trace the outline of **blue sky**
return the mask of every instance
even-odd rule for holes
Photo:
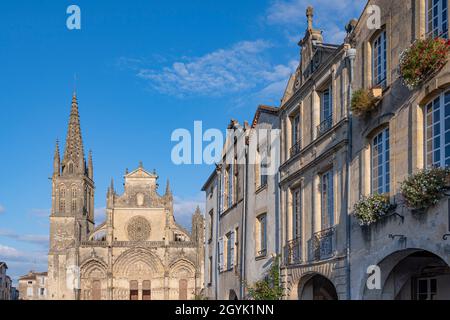
[[[216,1],[196,0],[152,1],[55,0],[25,1],[19,0],[2,3],[0,13],[0,151],[0,261],[6,261],[14,279],[31,269],[46,270],[46,255],[48,248],[48,217],[51,204],[51,188],[52,160],[56,138],[64,145],[75,75],[85,150],[93,150],[96,191],[95,207],[100,220],[105,206],[106,188],[113,177],[120,192],[125,168],[135,169],[141,160],[149,171],[155,168],[160,177],[161,192],[165,187],[166,179],[170,179],[175,198],[176,219],[183,225],[190,225],[190,217],[197,204],[202,204],[203,196],[200,189],[213,168],[206,166],[174,166],[169,155],[174,144],[170,139],[172,131],[178,128],[193,130],[194,121],[202,120],[204,129],[213,128],[225,129],[230,119],[251,120],[258,103],[278,106],[289,76],[295,69],[299,60],[298,42],[305,30],[305,9],[309,4],[315,7],[314,25],[324,30],[325,41],[339,43],[344,37],[344,25],[350,18],[359,17],[366,1],[339,0],[332,3],[327,0],[276,0]],[[74,3],[81,8],[81,30],[67,30],[66,25],[66,8]]]

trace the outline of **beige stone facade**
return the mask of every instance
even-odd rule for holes
[[[47,272],[40,272],[42,273],[30,271],[29,273],[19,278],[19,300],[47,300]]]
[[[203,217],[199,209],[192,216],[192,232],[189,232],[176,223],[173,212],[173,197],[168,182],[164,196],[158,193],[157,173],[146,171],[142,164],[135,170],[124,175],[124,193],[118,194],[115,190],[112,181],[107,194],[106,222],[94,227],[94,194],[93,167],[91,154],[86,166],[81,137],[77,100],[74,95],[64,156],[61,164],[58,147],[55,151],[52,202],[52,211],[50,219],[50,242],[48,278],[48,299],[119,300],[147,300],[192,299],[201,292],[203,285]]]
[[[346,26],[347,36],[344,43],[336,45],[326,43],[320,30],[314,26],[314,10],[310,6],[306,11],[307,29],[301,42],[301,59],[296,72],[290,79],[277,114],[281,130],[281,139],[279,176],[266,191],[258,193],[258,175],[247,169],[243,195],[228,203],[228,165],[220,164],[205,185],[207,210],[212,210],[207,219],[210,238],[206,251],[213,266],[206,275],[212,285],[207,290],[209,296],[223,299],[246,298],[244,289],[237,295],[238,279],[250,274],[245,268],[253,268],[252,280],[265,275],[253,260],[258,240],[257,223],[252,224],[263,206],[269,205],[267,212],[275,212],[270,235],[274,252],[282,255],[281,278],[284,299],[317,300],[373,299],[404,300],[427,300],[450,299],[450,202],[447,195],[436,205],[422,211],[410,210],[400,192],[400,184],[408,177],[426,168],[450,166],[450,68],[448,64],[416,88],[407,88],[399,74],[400,56],[415,40],[433,36],[448,38],[448,23],[450,16],[447,0],[425,0],[403,1],[374,0],[368,2],[359,19],[350,21]],[[386,195],[393,206],[389,212],[372,224],[363,226],[355,216],[355,204],[366,197],[377,194]],[[239,245],[240,262],[245,264],[236,270],[222,269],[223,240],[229,230],[238,227],[243,233]],[[353,113],[351,103],[354,92],[362,88],[378,99],[373,110],[365,116]],[[224,152],[230,149],[229,138]],[[230,127],[235,129],[236,123],[232,122]]]
[[[280,111],[282,132],[280,179],[281,197],[280,203],[283,250],[282,278],[286,299],[343,299],[347,298],[346,276],[347,254],[347,231],[345,222],[347,217],[346,186],[346,166],[348,155],[348,134],[349,74],[346,56],[349,45],[333,45],[325,43],[320,30],[313,28],[313,8],[307,8],[308,27],[304,37],[299,44],[301,48],[301,60],[296,74],[292,77],[285,94]],[[322,284],[326,290],[321,290],[318,284]]]
[[[270,135],[279,137],[278,109],[260,105],[250,126],[246,121],[243,126],[233,119],[230,123],[226,140],[223,150],[223,158],[205,184],[203,190],[206,194],[206,223],[205,270],[206,296],[211,299],[232,300],[248,298],[248,288],[265,276],[279,253],[278,206],[278,164],[279,149],[274,147],[270,151]],[[262,166],[271,162],[275,167],[272,174],[267,175]]]
[[[424,0],[404,1],[369,1],[367,5],[377,5],[381,10],[381,29],[375,30],[367,27],[370,16],[366,9],[348,38],[356,50],[354,89],[382,87],[382,98],[377,108],[368,118],[354,117],[353,125],[351,173],[350,208],[362,196],[367,196],[382,189],[398,207],[391,215],[368,227],[360,227],[356,220],[352,218],[351,266],[352,299],[450,299],[450,243],[444,235],[449,233],[449,201],[446,197],[437,205],[422,213],[416,213],[407,207],[400,193],[400,183],[411,174],[432,166],[449,166],[445,159],[449,156],[447,132],[443,134],[441,139],[433,133],[440,128],[446,132],[450,127],[445,117],[449,110],[450,68],[448,64],[437,74],[414,90],[410,90],[403,84],[398,72],[400,54],[416,40],[433,35],[447,36],[449,14],[447,1],[428,1]],[[379,84],[374,69],[377,42],[381,38],[385,48],[385,79]],[[370,291],[366,285],[367,268],[372,265],[380,266],[382,289]],[[380,149],[385,151],[385,169],[375,171],[373,157]],[[377,137],[384,137],[386,148],[376,146]],[[437,18],[434,33],[428,21],[433,17]],[[383,177],[382,183],[376,181],[377,177]],[[438,113],[438,109],[444,112],[442,118]],[[437,156],[440,147],[443,152]]]

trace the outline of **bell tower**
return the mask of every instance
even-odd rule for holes
[[[94,228],[94,189],[92,153],[89,152],[87,163],[85,157],[80,125],[77,96],[74,92],[72,99],[67,135],[62,160],[60,156],[59,144],[57,141],[54,153],[52,183],[52,207],[50,217],[49,277],[49,293],[53,293],[53,299],[69,299],[76,288],[68,288],[65,280],[67,267],[77,264],[76,253],[81,241],[87,240],[89,234]]]

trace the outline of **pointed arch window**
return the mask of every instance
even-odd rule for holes
[[[59,196],[59,210],[60,212],[64,212],[65,210],[65,206],[66,188],[63,186],[60,187]]]
[[[73,174],[74,172],[74,168],[73,163],[70,163],[69,166],[69,174]]]

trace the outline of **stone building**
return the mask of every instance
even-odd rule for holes
[[[348,44],[335,45],[324,42],[322,32],[313,26],[313,10],[310,6],[307,10],[307,29],[303,38],[299,43],[301,50],[301,59],[296,72],[290,79],[281,104],[280,113],[281,125],[280,210],[283,251],[282,278],[285,299],[317,299],[321,300],[346,299],[349,293],[346,283],[348,268],[347,198],[346,197],[349,149],[348,107],[350,98],[349,93],[349,82]]]
[[[0,261],[0,300],[7,300],[6,297],[7,297],[6,282],[6,277],[7,277],[6,273],[8,268],[6,263]]]
[[[246,121],[243,126],[234,120],[230,121],[222,154],[223,158],[206,182],[202,190],[206,192],[206,224],[205,271],[206,297],[213,299],[235,300],[247,298],[247,287],[264,277],[279,252],[279,233],[277,228],[278,214],[278,148],[271,149],[271,132],[279,128],[278,119],[278,109],[261,105],[257,110],[251,127]],[[268,165],[274,165],[273,174],[267,174]]]
[[[19,278],[19,300],[47,300],[47,272],[38,272],[30,271],[29,273]]]
[[[414,212],[407,208],[400,194],[400,183],[412,174],[422,169],[434,166],[448,166],[450,154],[448,146],[450,144],[448,115],[450,110],[450,68],[449,64],[418,88],[410,90],[403,84],[398,72],[400,54],[417,39],[432,36],[440,36],[448,39],[448,29],[449,13],[447,0],[428,0],[396,1],[379,0],[367,2],[367,6],[376,5],[381,11],[380,29],[369,28],[372,15],[366,8],[359,20],[354,22],[347,40],[356,50],[356,56],[353,89],[382,90],[380,100],[375,110],[366,118],[354,116],[353,121],[351,172],[350,209],[361,197],[377,193],[387,194],[397,207],[390,215],[367,227],[361,227],[356,219],[352,219],[351,230],[351,299],[450,299],[450,238],[444,236],[450,232],[449,217],[449,199],[445,198],[440,203],[423,213]],[[381,289],[369,289],[366,284],[368,266],[379,266],[381,273]]]
[[[141,163],[137,169],[124,175],[124,193],[117,194],[112,181],[107,193],[106,221],[94,226],[94,180],[92,156],[90,152],[86,163],[81,133],[77,97],[73,95],[72,105],[64,154],[61,161],[57,144],[54,157],[54,170],[52,182],[52,209],[50,219],[50,248],[48,256],[48,299],[118,300],[181,299],[193,299],[203,289],[203,217],[198,208],[192,219],[192,232],[189,232],[176,223],[173,212],[173,196],[168,182],[164,196],[158,193],[158,177],[156,173],[146,171]]]
[[[6,263],[0,261],[0,300],[15,300],[15,289],[13,286],[11,278],[7,274],[8,267]]]

